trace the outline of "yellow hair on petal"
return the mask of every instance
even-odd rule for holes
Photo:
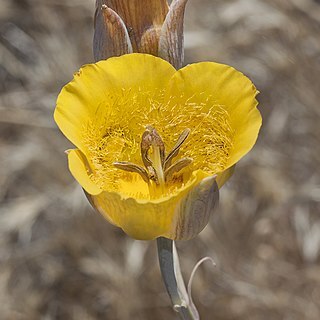
[[[181,97],[181,103],[177,104],[170,100],[165,102],[162,90],[155,88],[154,93],[141,91],[137,93],[129,89],[122,91],[122,95],[116,99],[114,104],[99,102],[99,107],[93,119],[83,126],[83,140],[88,151],[87,155],[93,167],[92,179],[101,189],[129,194],[118,181],[123,180],[130,182],[134,178],[140,180],[135,173],[124,172],[114,167],[113,163],[119,161],[126,161],[142,165],[140,149],[141,136],[147,125],[151,125],[156,128],[166,144],[166,149],[170,150],[184,129],[190,128],[191,132],[185,144],[181,149],[179,156],[192,158],[193,162],[188,170],[192,171],[201,169],[212,175],[222,171],[225,167],[233,142],[233,130],[230,125],[229,113],[222,106],[216,105],[209,96],[202,103],[198,104]],[[166,191],[170,193],[177,191],[184,181],[178,182]],[[135,196],[139,198],[149,198],[148,194],[138,192]]]

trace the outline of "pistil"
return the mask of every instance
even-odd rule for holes
[[[165,184],[165,177],[163,169],[163,164],[161,160],[160,151],[160,149],[158,145],[152,144],[152,155],[151,153],[150,158],[152,164],[152,168],[155,170],[157,185],[158,183],[161,188],[164,188]]]

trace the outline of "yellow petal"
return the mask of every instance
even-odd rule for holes
[[[186,238],[186,234],[192,237],[199,233],[207,223],[207,214],[203,217],[197,217],[197,225],[195,225],[194,230],[187,230],[176,232],[178,222],[182,223],[184,211],[182,209],[187,201],[190,200],[190,193],[195,196],[194,190],[207,176],[203,171],[199,170],[193,174],[193,180],[183,188],[181,188],[177,194],[155,200],[140,200],[132,198],[124,198],[123,195],[113,192],[102,192],[101,194],[91,197],[95,208],[111,222],[123,229],[125,233],[136,239],[143,240],[149,240],[154,239],[160,236],[165,236],[174,239]],[[192,213],[199,214],[199,212],[192,211]],[[193,218],[188,216],[189,221]]]
[[[98,186],[93,183],[88,174],[88,172],[90,169],[86,159],[84,155],[79,149],[68,150],[68,158],[69,168],[73,176],[78,182],[89,194],[96,195],[102,192],[102,191]]]
[[[176,70],[167,62],[159,58],[145,54],[129,54],[120,57],[116,57],[93,64],[87,65],[81,68],[79,72],[74,75],[74,79],[63,88],[57,99],[57,106],[54,114],[54,118],[60,129],[69,140],[86,154],[86,149],[83,142],[82,131],[90,119],[94,119],[95,114],[99,108],[107,108],[112,109],[112,106],[116,104],[116,100],[122,93],[123,89],[130,90],[138,93],[141,87],[145,91],[163,88]]]
[[[234,126],[236,130],[234,137],[233,148],[230,154],[229,160],[226,167],[230,167],[240,160],[244,155],[250,151],[256,142],[260,128],[262,124],[262,118],[260,113],[258,109],[254,108],[244,114],[241,112],[236,113],[234,119],[233,117]]]
[[[207,109],[214,107],[218,109],[223,109],[228,115],[228,119],[230,127],[233,131],[231,137],[233,146],[229,152],[229,156],[224,168],[225,169],[229,168],[243,157],[255,144],[262,121],[260,113],[256,108],[257,102],[255,98],[258,92],[251,81],[240,72],[226,65],[210,62],[203,62],[190,65],[176,72],[169,83],[169,89],[167,93],[167,98],[173,105],[188,102],[189,104],[202,105],[206,105]]]

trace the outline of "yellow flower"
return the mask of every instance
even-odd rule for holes
[[[136,239],[152,239],[162,236],[172,239],[188,239],[199,233],[207,223],[217,191],[216,180],[220,187],[230,175],[233,167],[255,144],[261,124],[261,115],[257,109],[256,90],[251,81],[241,73],[228,66],[211,62],[195,63],[177,71],[167,62],[154,56],[143,54],[130,54],[84,66],[62,90],[58,98],[54,118],[62,132],[78,148],[67,152],[70,172],[83,188],[93,206],[111,222]]]

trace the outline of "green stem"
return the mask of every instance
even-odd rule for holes
[[[172,304],[175,311],[179,313],[181,320],[199,320],[199,316],[189,303],[189,297],[187,296],[183,297],[183,292],[187,290],[185,290],[185,285],[177,282],[177,278],[182,279],[182,277],[179,266],[175,265],[173,250],[173,246],[174,244],[172,240],[163,237],[157,238],[157,242],[159,262],[163,280],[165,285]],[[183,288],[179,289],[179,285],[183,285]],[[178,264],[178,261],[175,262]]]

